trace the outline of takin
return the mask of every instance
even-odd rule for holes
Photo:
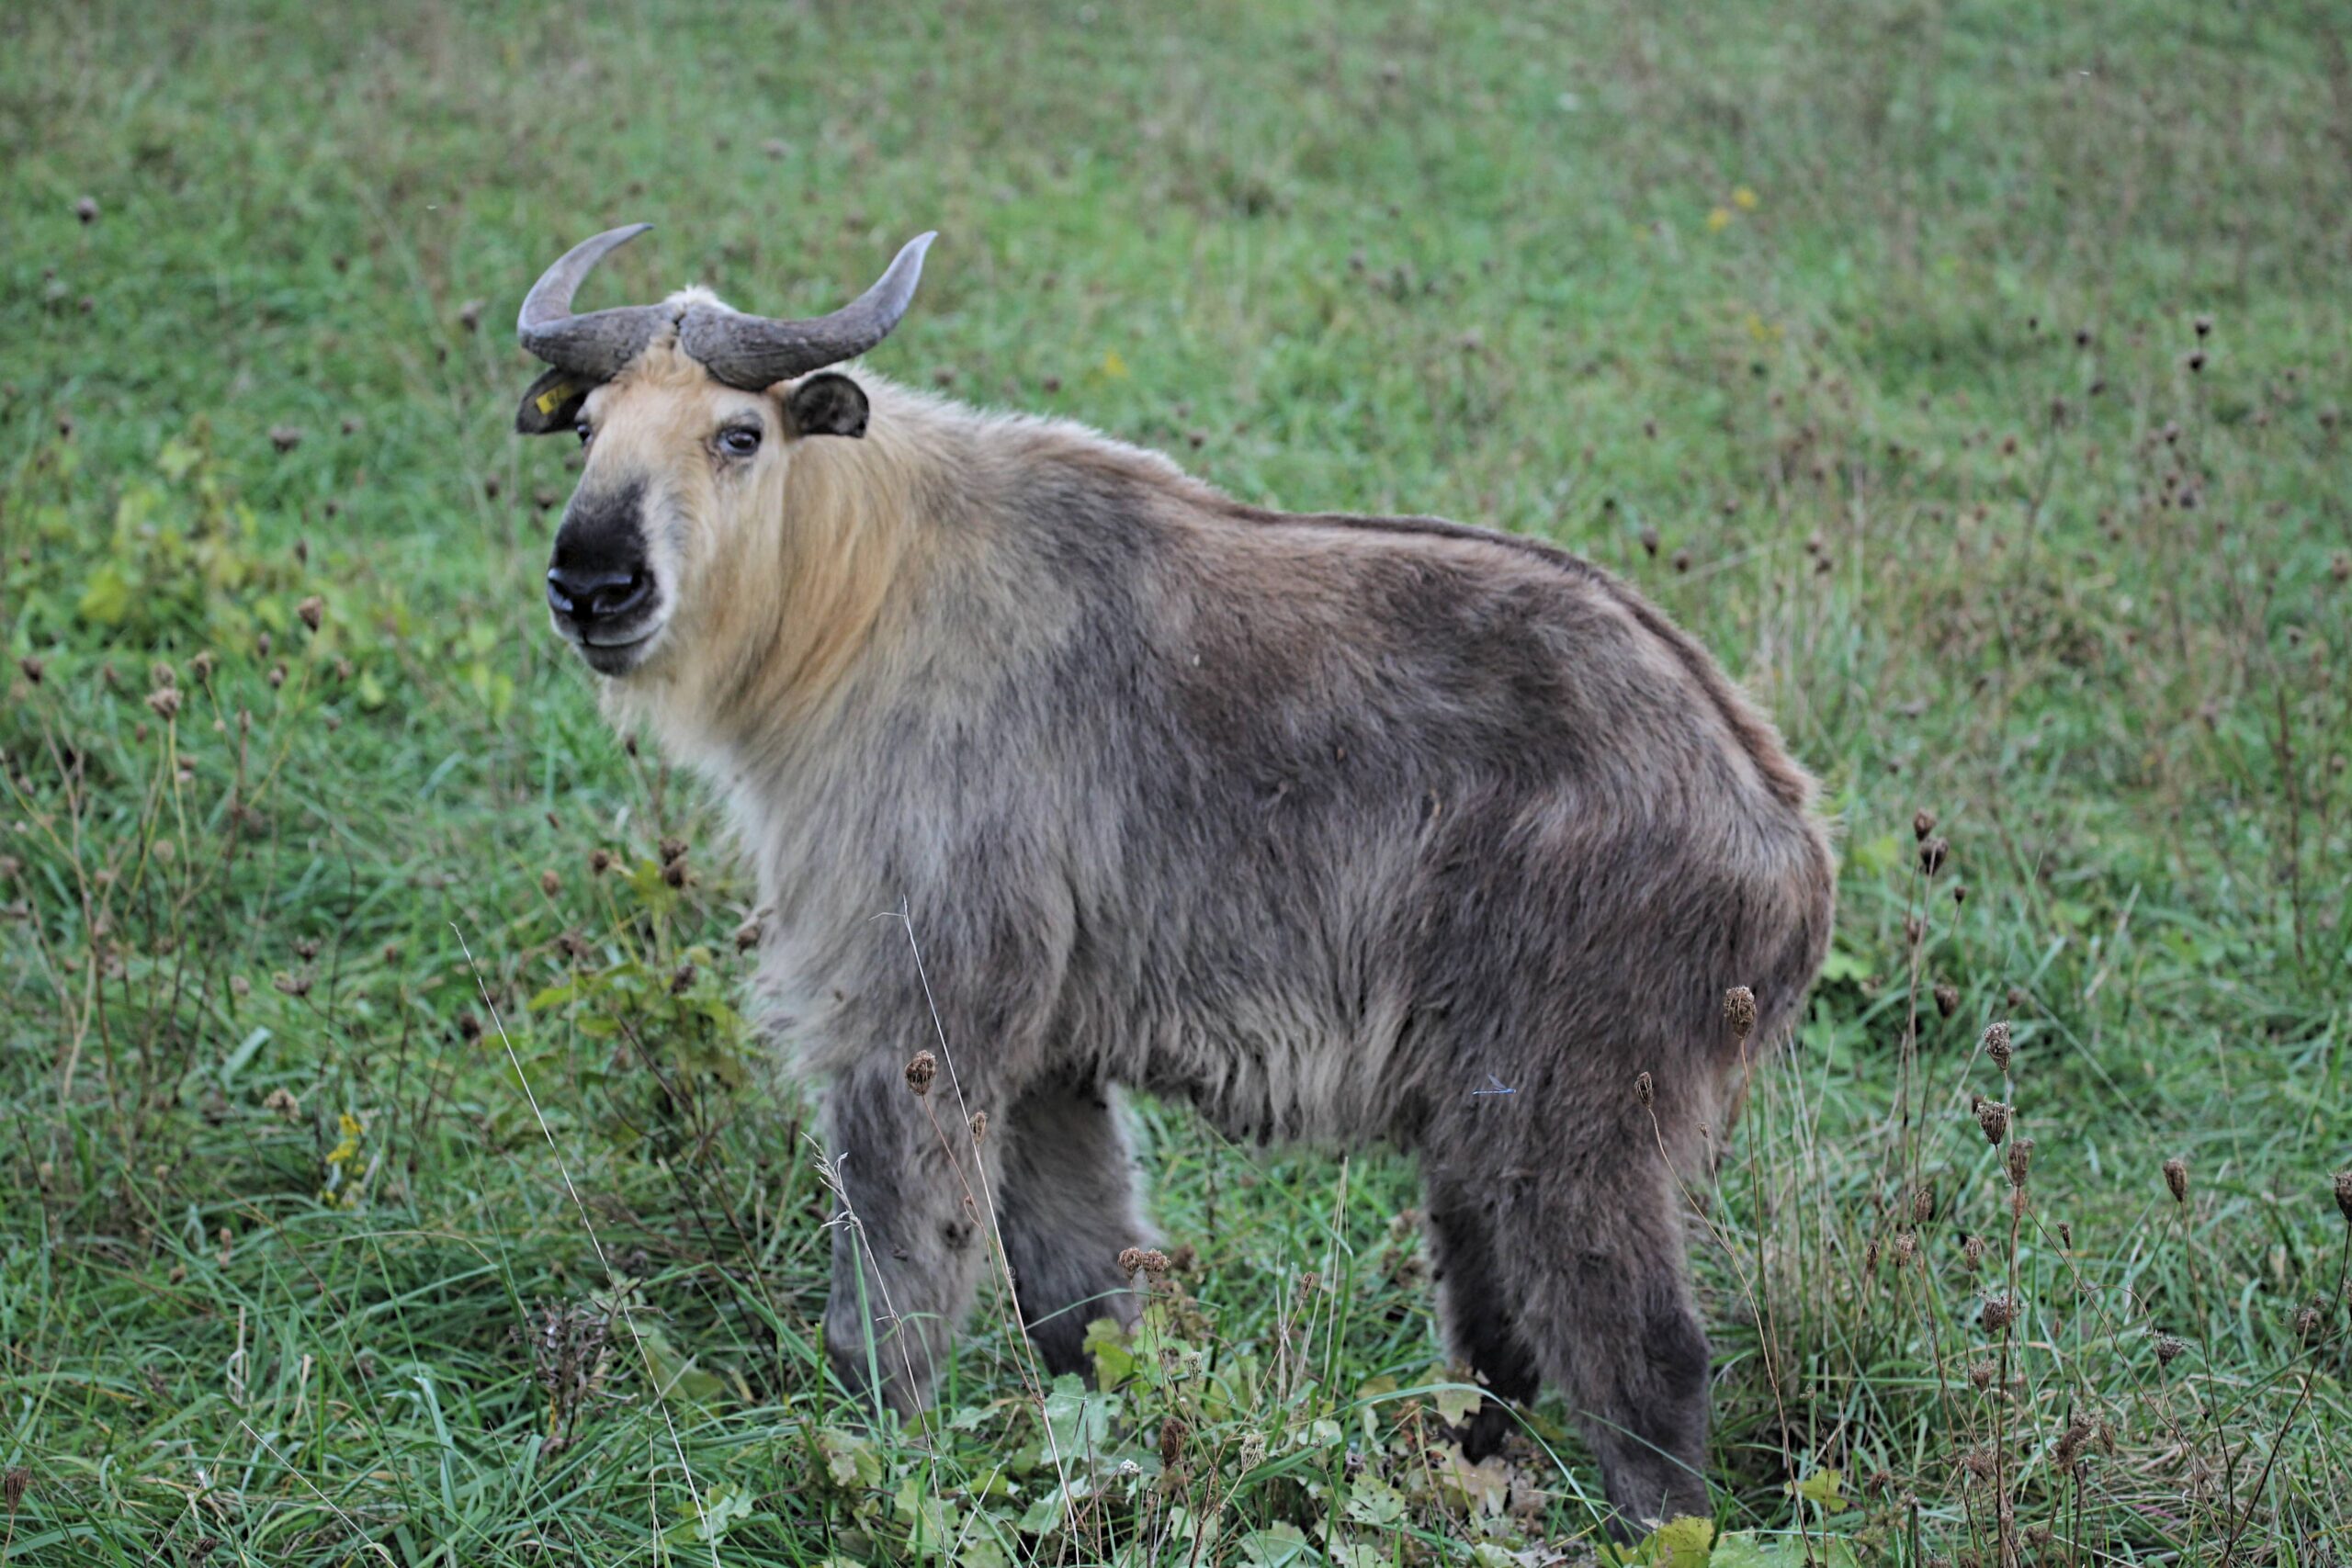
[[[550,367],[524,397],[521,432],[575,431],[587,451],[546,572],[554,628],[600,678],[607,715],[704,775],[725,802],[759,888],[759,993],[793,1069],[818,1089],[840,1198],[824,1341],[840,1377],[899,1411],[916,1411],[986,1275],[1002,1261],[1035,1351],[1054,1372],[1083,1371],[1086,1321],[1136,1318],[1132,1249],[1148,1240],[1118,1096],[1129,1089],[1189,1102],[1231,1137],[1395,1147],[1418,1157],[1443,1334],[1489,1394],[1459,1435],[1474,1459],[1495,1449],[1544,1384],[1563,1394],[1593,1447],[1618,1529],[1707,1508],[1708,1347],[1688,1273],[1686,1185],[1716,1157],[1758,1048],[1789,1033],[1830,939],[1835,867],[1810,779],[1704,649],[1612,574],[1549,545],[1428,517],[1281,513],[1236,502],[1158,456],[1063,421],[986,413],[840,367],[880,342],[910,303],[930,234],[910,243],[866,295],[825,318],[784,321],[739,313],[700,288],[653,304],[573,314],[578,284],[640,224],[590,238],[554,264],[522,306],[521,344]]]

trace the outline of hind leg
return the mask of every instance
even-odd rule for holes
[[[1711,1512],[1702,1469],[1709,1408],[1709,1348],[1690,1288],[1679,1201],[1653,1149],[1645,1168],[1632,1152],[1611,1179],[1587,1164],[1581,1170],[1556,1171],[1530,1192],[1524,1235],[1504,1254],[1523,1334],[1546,1378],[1565,1393],[1596,1455],[1617,1529],[1636,1535],[1655,1521]],[[1654,1170],[1655,1180],[1626,1173]]]
[[[1516,1423],[1505,1402],[1521,1405],[1532,1401],[1540,1388],[1540,1370],[1519,1328],[1498,1255],[1493,1207],[1460,1184],[1432,1177],[1426,1191],[1429,1233],[1441,1324],[1450,1352],[1481,1380],[1491,1394],[1460,1428],[1459,1438],[1465,1456],[1474,1463],[1498,1451]]]
[[[1017,1133],[998,1179],[997,1214],[1018,1303],[1029,1337],[1052,1374],[1090,1371],[1083,1343],[1088,1323],[1107,1316],[1128,1327],[1136,1321],[1140,1304],[1117,1258],[1124,1249],[1147,1244],[1150,1235],[1138,1212],[1130,1152],[1108,1090],[1064,1083],[1041,1086],[1023,1096],[1012,1113]]]

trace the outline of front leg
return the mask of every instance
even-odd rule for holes
[[[977,1140],[943,1073],[922,1094],[910,1085],[907,1061],[871,1053],[829,1086],[823,1111],[836,1190],[831,1293],[822,1323],[829,1359],[844,1384],[865,1395],[878,1387],[884,1402],[903,1415],[923,1409],[989,1262],[983,1222],[988,1201],[978,1162],[985,1156],[994,1176],[996,1132]],[[983,1110],[967,1083],[966,1108]]]
[[[1050,1375],[1091,1371],[1084,1342],[1089,1323],[1105,1317],[1132,1328],[1143,1304],[1118,1259],[1124,1250],[1150,1243],[1150,1230],[1138,1212],[1131,1155],[1109,1089],[1065,1078],[1033,1087],[1014,1107],[1014,1137],[1001,1166],[991,1164],[1001,1235],[1024,1325]]]

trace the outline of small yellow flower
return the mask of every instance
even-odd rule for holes
[[[1759,204],[1759,199],[1756,192],[1750,187],[1743,185],[1736,188],[1732,196],[1733,204],[1743,211],[1754,211]]]
[[[1720,232],[1734,221],[1734,214],[1728,208],[1718,206],[1712,209],[1706,218],[1706,226],[1710,232]]]
[[[339,1143],[325,1156],[325,1181],[319,1194],[320,1201],[338,1207],[356,1208],[360,1201],[365,1172],[359,1168],[365,1129],[363,1122],[346,1111],[338,1115]]]

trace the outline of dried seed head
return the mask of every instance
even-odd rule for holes
[[[1139,1266],[1149,1278],[1157,1280],[1165,1276],[1171,1269],[1171,1261],[1166,1253],[1157,1248],[1145,1248],[1140,1252]],[[1319,1278],[1311,1272],[1303,1276],[1300,1281],[1301,1296],[1311,1294],[1319,1285]]]
[[[665,863],[662,870],[662,880],[669,886],[675,889],[683,888],[690,879],[690,869],[684,858],[681,857]]]
[[[1758,1010],[1755,996],[1750,988],[1745,986],[1735,986],[1726,991],[1724,1002],[1724,1014],[1736,1040],[1745,1041],[1751,1033],[1757,1021]]]
[[[200,650],[191,659],[191,669],[198,683],[209,683],[216,663],[215,658],[209,649]]]
[[[161,686],[151,692],[146,699],[148,706],[161,717],[168,721],[175,717],[180,708],[182,700],[181,694],[173,686]]]
[[[290,425],[281,424],[271,428],[268,433],[268,439],[275,449],[281,455],[288,453],[299,446],[304,434],[300,428]]]
[[[670,995],[681,996],[690,989],[696,976],[696,966],[689,962],[680,965],[673,974],[669,986]]]
[[[1965,903],[1968,889],[1964,884],[1956,883],[1951,886],[1950,892],[1951,897],[1956,905]]]
[[[321,596],[311,595],[303,599],[297,606],[298,615],[307,627],[314,633],[319,629],[323,618],[323,602]]]
[[[2334,1195],[2335,1202],[2347,1225],[2352,1225],[2352,1171],[2337,1172],[2334,1178]]]
[[[2007,1103],[1987,1099],[1976,1108],[1976,1119],[1989,1144],[1997,1147],[2007,1134],[2010,1119],[2010,1108]]]
[[[2188,1170],[2184,1159],[2175,1156],[2163,1161],[2162,1173],[2167,1188],[2177,1204],[2186,1204],[2188,1189]]]
[[[1983,1322],[1989,1332],[2003,1333],[2016,1322],[2018,1314],[2015,1300],[2007,1296],[1986,1297],[1983,1309]]]
[[[1170,1416],[1164,1418],[1158,1437],[1158,1451],[1164,1468],[1173,1468],[1181,1457],[1184,1441],[1190,1431],[1182,1419]]]
[[[546,897],[553,898],[560,893],[561,886],[560,878],[555,870],[549,868],[543,871],[539,883],[543,893]]]
[[[1998,1372],[1994,1360],[1984,1358],[1973,1364],[1969,1370],[1968,1375],[1970,1382],[1980,1393],[1989,1389]]]
[[[2155,1353],[2160,1366],[2168,1366],[2188,1348],[2185,1341],[2170,1334],[2158,1334],[2155,1342]]]
[[[613,863],[613,857],[609,852],[602,848],[593,850],[589,859],[589,863],[592,874],[600,876],[609,870]]]
[[[1651,1074],[1645,1071],[1637,1076],[1634,1087],[1634,1094],[1638,1104],[1646,1109],[1654,1104],[1654,1086]]]
[[[78,222],[85,226],[94,224],[100,215],[100,207],[95,197],[85,194],[77,199],[74,209]]]
[[[12,1515],[17,1511],[31,1483],[31,1474],[28,1469],[19,1466],[11,1468],[0,1476],[0,1502],[4,1502],[8,1512]]]
[[[976,1145],[984,1138],[989,1125],[988,1112],[984,1110],[974,1111],[970,1121],[970,1133],[973,1140]]]
[[[1977,1234],[1971,1234],[1962,1241],[1962,1255],[1964,1268],[1971,1272],[1976,1271],[1982,1267],[1986,1248],[1984,1239]]]
[[[1951,983],[1946,981],[1938,983],[1933,989],[1933,998],[1939,1015],[1948,1019],[1956,1012],[1960,1000],[1959,989]]]
[[[1903,926],[1907,946],[1917,947],[1921,943],[1926,933],[1926,928],[1922,919],[1916,914],[1905,914]]]
[[[1893,1245],[1893,1258],[1894,1265],[1899,1269],[1909,1265],[1916,1259],[1917,1252],[1917,1243],[1915,1234],[1906,1231],[1897,1233]]]
[[[2069,1467],[2076,1461],[2095,1433],[2095,1427],[2086,1418],[2077,1416],[2067,1426],[2055,1445],[2054,1456],[2060,1468]]]
[[[2197,338],[2203,339],[2210,335],[2213,326],[2213,320],[2210,314],[2199,314],[2194,319],[2193,327]]]
[[[271,1090],[265,1100],[265,1109],[290,1122],[300,1118],[300,1109],[298,1100],[288,1089],[280,1087]]]
[[[665,865],[683,858],[689,852],[690,846],[687,841],[677,838],[664,837],[659,842],[659,854],[662,863]]]
[[[928,1050],[922,1050],[909,1063],[905,1070],[906,1081],[917,1095],[927,1095],[937,1075],[938,1066],[936,1056]]]
[[[2024,987],[2012,986],[2006,991],[2006,1002],[2012,1012],[2023,1010],[2030,998]]]
[[[2322,1337],[2324,1325],[2323,1315],[2317,1307],[2306,1304],[2294,1314],[2293,1326],[2299,1339],[2307,1344],[2314,1342]]]
[[[1677,573],[1687,573],[1692,563],[1691,552],[1686,547],[1676,549],[1669,563]]]
[[[1879,1241],[1874,1237],[1866,1243],[1862,1258],[1862,1264],[1865,1276],[1874,1276],[1881,1258],[1881,1248]]]
[[[1924,1226],[1932,1221],[1936,1209],[1935,1192],[1931,1184],[1924,1184],[1914,1191],[1911,1208],[1914,1224]]]
[[[2012,1031],[2008,1021],[2001,1020],[1988,1023],[1980,1039],[1980,1047],[2000,1071],[2007,1073],[2012,1058]]]
[[[733,942],[737,952],[744,952],[755,948],[760,942],[763,932],[762,923],[756,916],[741,922],[733,934]]]
[[[458,319],[462,328],[469,333],[478,330],[481,319],[486,303],[480,299],[469,299],[461,305],[458,313]]]
[[[28,654],[20,659],[19,667],[30,684],[38,685],[41,683],[45,669],[45,661],[37,656]]]
[[[2027,1184],[2035,1144],[2031,1138],[2019,1138],[2012,1141],[2007,1150],[2007,1173],[2013,1187],[2022,1190]]]
[[[2058,1230],[2062,1249],[2071,1251],[2074,1247],[2074,1240],[2071,1222],[2061,1222],[2058,1226]]]
[[[1919,844],[1919,863],[1922,872],[1930,876],[1936,874],[1945,863],[1950,854],[1950,845],[1946,839],[1937,836],[1926,840]]]
[[[1131,1246],[1120,1251],[1117,1260],[1122,1274],[1131,1276],[1142,1269],[1144,1254],[1142,1248]]]
[[[1933,832],[1938,823],[1937,813],[1923,807],[1915,812],[1912,824],[1916,841],[1924,843]]]

